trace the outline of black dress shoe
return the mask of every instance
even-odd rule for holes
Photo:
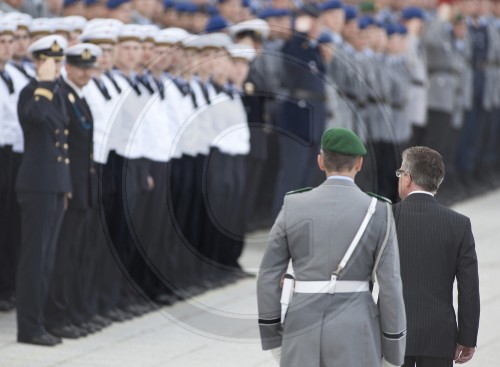
[[[48,333],[46,333],[36,336],[26,337],[18,336],[18,342],[21,343],[37,345],[44,346],[54,346],[58,344],[63,343],[62,342],[61,338],[52,335]]]
[[[72,325],[73,328],[78,332],[80,337],[85,337],[89,335],[89,331],[88,333],[87,329],[79,327],[80,326]]]
[[[125,321],[125,319],[122,313],[116,310],[110,310],[106,312],[102,315],[113,322],[121,322]]]
[[[111,320],[107,318],[100,315],[94,315],[90,320],[92,323],[97,324],[103,327],[105,327],[109,326],[112,322]]]
[[[155,302],[162,305],[171,305],[177,301],[177,297],[173,295],[169,294],[160,294],[162,295],[158,295],[155,299]]]
[[[87,322],[77,325],[80,329],[81,328],[85,329],[88,333],[88,334],[92,334],[102,330],[102,327],[90,322]]]
[[[14,307],[14,303],[8,300],[0,300],[0,312],[7,312],[13,310],[15,306]]]
[[[81,336],[79,330],[72,326],[67,325],[61,327],[51,328],[47,329],[49,333],[57,337],[61,338],[72,339],[76,339],[80,337]]]

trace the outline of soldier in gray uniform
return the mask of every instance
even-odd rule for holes
[[[422,39],[427,55],[429,77],[428,108],[428,121],[424,140],[424,144],[441,153],[447,167],[451,166],[454,162],[454,158],[447,148],[448,140],[442,138],[452,133],[452,120],[454,108],[456,107],[457,91],[460,87],[460,66],[457,56],[452,35],[451,14],[450,4],[441,4],[438,8],[438,17],[427,25]],[[442,192],[448,191],[452,187],[446,187],[450,182],[443,183]]]
[[[361,170],[366,150],[360,139],[351,130],[336,128],[329,130],[323,135],[318,163],[328,179],[317,188],[300,190],[289,193],[269,236],[269,243],[261,264],[257,285],[260,330],[263,350],[272,349],[275,355],[281,354],[281,366],[385,366],[402,365],[405,351],[406,319],[400,276],[398,247],[390,204],[369,197],[354,184],[355,175]],[[380,288],[378,308],[369,291],[369,281],[376,278]],[[295,276],[285,274],[291,259]]]
[[[422,46],[421,37],[423,29],[425,13],[422,9],[414,7],[408,7],[402,10],[402,19],[404,24],[408,30],[408,35],[407,48],[404,57],[405,66],[411,77],[411,83],[409,88],[408,109],[408,115],[411,120],[412,128],[412,136],[410,145],[419,146],[423,144],[423,137],[425,129],[427,114],[427,90],[428,80],[425,50]]]

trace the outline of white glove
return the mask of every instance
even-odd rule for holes
[[[280,347],[272,349],[271,348],[271,352],[273,357],[278,365],[280,365],[281,356],[281,352],[282,348]]]
[[[399,366],[394,365],[386,360],[384,359],[386,358],[382,358],[382,362],[381,367],[401,367]]]

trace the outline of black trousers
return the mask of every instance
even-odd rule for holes
[[[453,367],[453,360],[447,358],[425,357],[420,357],[406,356],[403,367]]]
[[[56,245],[64,213],[64,193],[17,192],[17,195],[21,210],[22,241],[17,272],[17,287],[16,291],[17,303],[18,337],[31,337],[44,333],[44,309],[48,290],[48,286],[52,271],[55,258]]]
[[[73,322],[80,324],[82,320],[73,316],[77,311],[76,307],[80,306],[79,300],[75,299],[81,290],[78,280],[81,275],[79,265],[81,249],[86,246],[85,239],[86,224],[88,213],[88,209],[78,209],[68,208],[64,217],[57,242],[55,260],[50,282],[45,312],[45,325],[50,328],[55,328],[71,324]]]
[[[19,206],[15,194],[15,182],[22,155],[18,153],[13,152],[10,146],[0,147],[0,170],[1,174],[0,181],[0,277],[0,300],[8,300],[15,295],[15,282],[18,253],[21,243],[20,214]]]

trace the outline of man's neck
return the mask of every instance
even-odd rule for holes
[[[338,177],[342,177],[350,179],[354,181],[356,174],[355,172],[326,172],[327,178]]]
[[[116,65],[116,68],[123,74],[128,77],[131,77],[133,74],[133,69],[130,69],[122,67],[118,65]]]
[[[425,194],[433,196],[436,194],[433,192],[428,191],[421,188],[414,188],[416,189],[412,189],[408,194],[407,197],[413,194]]]

